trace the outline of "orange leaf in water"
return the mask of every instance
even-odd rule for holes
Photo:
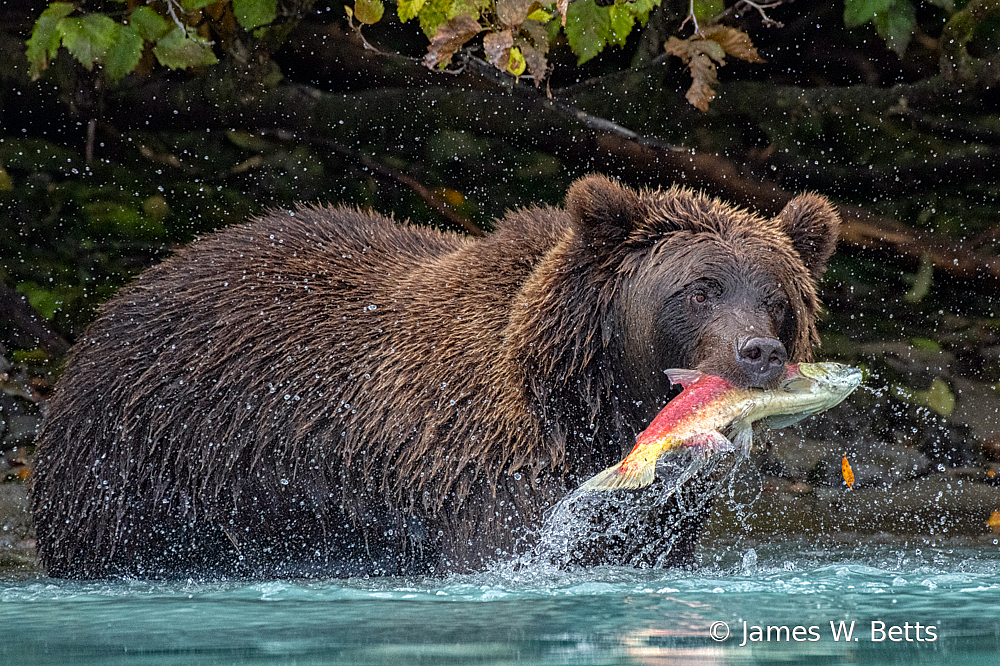
[[[996,510],[995,509],[986,523],[986,525],[994,529],[1000,528],[1000,510]]]
[[[845,455],[842,460],[842,475],[845,482],[849,488],[853,488],[855,480],[854,474],[847,457]]]

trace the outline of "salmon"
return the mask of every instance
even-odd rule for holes
[[[752,444],[752,423],[760,421],[769,428],[781,428],[839,404],[861,383],[861,370],[842,364],[825,362],[788,365],[784,378],[776,389],[740,388],[722,378],[692,370],[675,369],[667,371],[670,381],[683,387],[683,391],[666,405],[639,436],[633,449],[621,462],[597,474],[582,485],[581,490],[641,489],[654,481],[656,463],[666,453],[685,447],[695,447],[707,456],[717,452],[740,449],[748,452]]]

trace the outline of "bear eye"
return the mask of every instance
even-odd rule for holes
[[[706,292],[698,290],[692,293],[689,298],[691,303],[696,306],[704,306],[709,300],[709,296]]]

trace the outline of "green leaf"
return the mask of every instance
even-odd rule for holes
[[[903,297],[904,301],[911,303],[915,303],[919,302],[928,295],[932,287],[934,271],[934,263],[930,254],[926,252],[921,256],[921,263],[917,273],[913,277],[913,283],[912,287]]]
[[[398,15],[401,21],[405,22],[417,16],[424,4],[425,0],[399,0],[398,7]]]
[[[191,12],[199,10],[218,1],[219,0],[181,0],[181,7],[187,11]]]
[[[251,30],[257,27],[271,23],[275,20],[277,8],[276,0],[232,0],[233,11],[240,25],[247,30]]]
[[[116,82],[135,69],[142,55],[143,47],[143,38],[130,27],[116,24],[115,40],[103,58],[104,72],[107,78],[112,82]]]
[[[918,337],[913,337],[911,341],[912,346],[917,349],[922,350],[938,352],[942,351],[940,344],[931,339]]]
[[[875,15],[873,22],[879,35],[885,40],[890,49],[894,51],[901,59],[904,55],[912,35],[916,22],[915,8],[909,0],[895,0],[886,11]]]
[[[34,310],[45,320],[52,320],[62,304],[62,300],[55,290],[49,290],[39,286],[35,282],[28,281],[19,283],[16,287],[17,292],[27,297],[29,303]]]
[[[708,23],[717,16],[722,13],[725,9],[723,0],[692,0],[691,5],[691,10],[695,18],[700,26]]]
[[[483,10],[490,6],[490,0],[454,0],[448,13],[448,21],[461,16],[467,16],[475,20],[479,18]]]
[[[626,40],[632,29],[635,21],[635,17],[628,6],[615,4],[609,7],[610,25],[610,32],[609,41],[621,46],[625,46]]]
[[[368,24],[374,24],[381,20],[384,14],[384,5],[382,0],[355,0],[354,14],[361,23]]]
[[[58,29],[59,22],[75,10],[74,4],[60,2],[54,2],[44,10],[35,24],[31,36],[28,40],[26,56],[30,66],[29,72],[32,80],[37,80],[43,70],[47,68],[48,60],[55,57],[58,51],[62,35]]]
[[[429,39],[433,39],[439,27],[448,21],[448,14],[453,0],[426,0],[424,5],[419,14],[420,26],[424,33]]]
[[[946,417],[952,414],[956,405],[956,398],[947,382],[942,377],[936,377],[927,390],[917,390],[899,385],[890,386],[893,397],[911,404],[926,407]]]
[[[637,0],[628,4],[633,13],[639,21],[640,25],[644,25],[648,22],[649,14],[653,8],[661,5],[661,0]]]
[[[216,64],[218,61],[207,42],[195,34],[188,35],[182,27],[176,27],[167,35],[159,40],[152,51],[161,64],[171,69],[184,69],[197,66]]]
[[[62,43],[78,61],[88,69],[92,69],[94,63],[102,59],[114,43],[116,30],[120,26],[109,17],[102,14],[90,14],[82,17],[66,18],[59,22],[58,29],[62,36]]]
[[[606,44],[611,33],[610,14],[607,7],[598,7],[594,0],[577,0],[569,4],[565,29],[567,39],[572,50],[578,57],[578,65],[585,63],[601,52]]]
[[[526,18],[529,20],[533,20],[538,21],[544,23],[550,21],[554,15],[540,8],[538,8],[528,14]]]
[[[151,240],[161,238],[165,233],[165,229],[160,222],[145,215],[135,206],[111,201],[99,200],[83,204],[83,209],[90,227],[95,233],[99,234],[132,239],[146,239]]]
[[[845,0],[844,21],[846,27],[851,28],[859,26],[873,19],[878,14],[886,13],[894,0]]]
[[[148,6],[139,6],[130,15],[128,23],[138,35],[147,41],[151,42],[155,42],[163,37],[170,31],[171,25],[160,15]]]

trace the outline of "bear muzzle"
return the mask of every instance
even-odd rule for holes
[[[735,347],[736,361],[738,369],[745,377],[749,386],[766,388],[772,385],[782,377],[787,359],[786,349],[780,340],[769,337],[755,337],[742,340],[738,340]]]

